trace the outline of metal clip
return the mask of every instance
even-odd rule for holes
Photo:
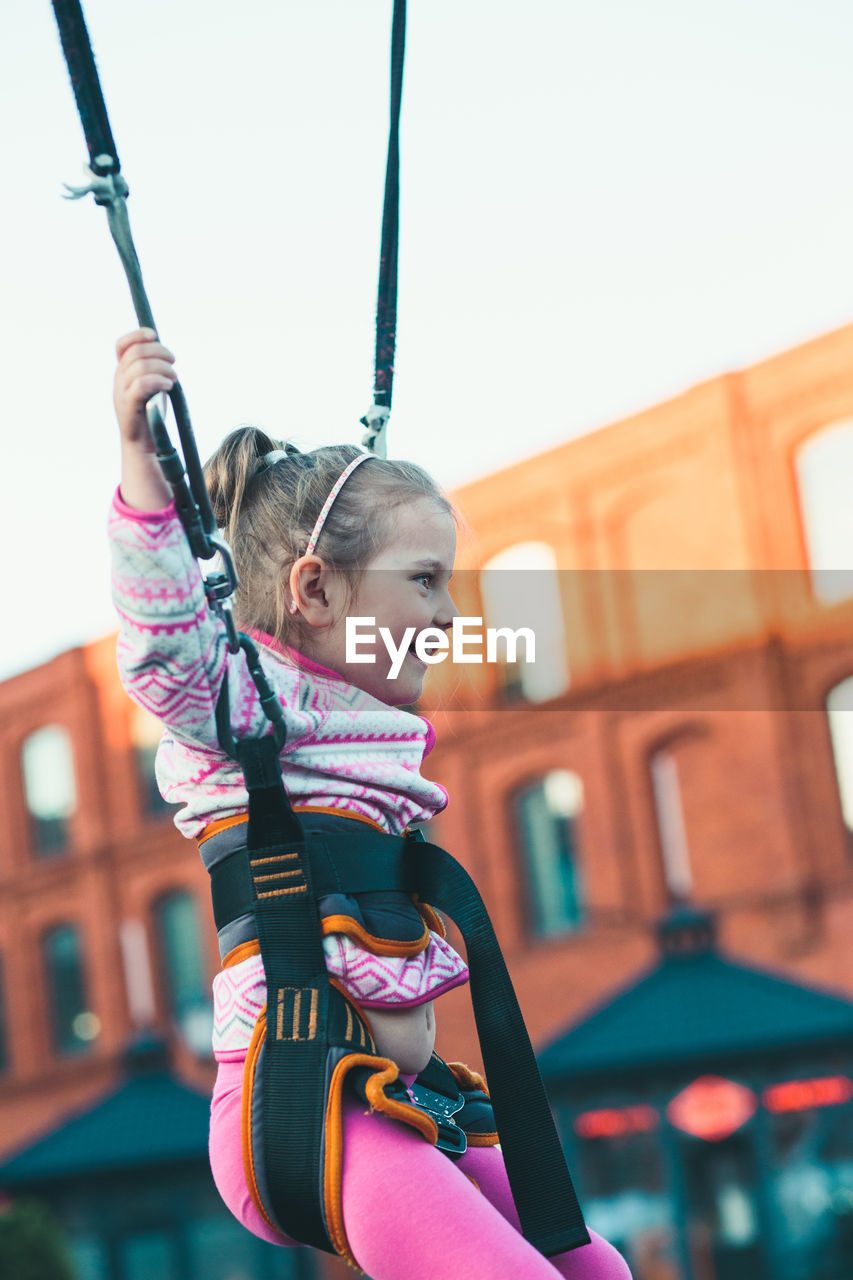
[[[221,572],[215,575],[211,575],[211,581],[215,577],[222,581],[217,583],[217,588],[214,594],[208,594],[208,599],[223,599],[234,594],[238,584],[238,578],[230,545],[218,534],[209,534],[207,538],[209,545],[219,554],[222,568]]]
[[[208,535],[208,542],[218,555],[219,565],[215,571],[205,575],[203,580],[206,599],[211,609],[222,621],[225,627],[229,652],[235,654],[239,652],[241,645],[232,610],[233,606],[233,595],[238,584],[238,580],[231,550],[227,542],[218,535]]]
[[[438,1133],[437,1148],[452,1156],[461,1156],[467,1149],[467,1138],[464,1130],[458,1127],[453,1116],[465,1106],[465,1098],[460,1094],[454,1099],[414,1082],[409,1091],[416,1106],[429,1115],[437,1123]]]
[[[215,574],[205,580],[205,590],[211,611],[222,620],[225,628],[228,649],[230,653],[235,654],[239,652],[241,646],[232,609],[232,601],[229,594],[226,598],[218,599],[208,593],[209,583],[213,591],[221,590],[221,581],[225,575]]]
[[[368,429],[362,439],[362,446],[379,458],[387,458],[387,426],[390,415],[390,410],[389,406],[379,405],[374,403],[359,421]]]
[[[121,173],[96,174],[89,166],[84,166],[84,172],[89,178],[87,185],[79,187],[64,183],[65,191],[63,198],[71,200],[78,200],[91,193],[95,198],[96,203],[100,205],[114,205],[118,200],[126,198],[129,193],[128,184]]]

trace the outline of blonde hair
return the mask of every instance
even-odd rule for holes
[[[238,626],[264,631],[289,644],[300,622],[290,614],[289,570],[304,553],[312,530],[331,489],[347,465],[361,452],[355,445],[328,446],[305,453],[272,438],[256,427],[240,427],[229,434],[205,465],[205,477],[215,517],[233,551],[239,581],[234,604]],[[426,498],[453,517],[453,509],[430,476],[416,464],[373,457],[347,479],[329,511],[318,540],[318,553],[333,570],[343,573],[352,594],[366,565],[393,537],[395,511],[404,504]],[[267,464],[265,455],[281,449],[287,455]]]

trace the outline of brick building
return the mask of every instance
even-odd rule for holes
[[[433,835],[469,866],[492,912],[535,1044],[553,1037],[654,957],[653,925],[669,905],[689,900],[715,909],[722,942],[739,955],[853,997],[851,829],[853,825],[853,577],[843,573],[853,525],[844,479],[853,469],[853,330],[852,326],[738,373],[715,379],[661,405],[467,486],[454,496],[464,523],[454,595],[461,612],[502,626],[536,618],[545,658],[535,666],[436,667],[422,708],[435,722],[439,741],[426,770],[450,789],[451,803]],[[114,641],[108,637],[0,684],[0,883],[0,1157],[117,1087],[129,1038],[142,1027],[169,1034],[175,1075],[202,1089],[211,1082],[207,993],[218,959],[201,861],[177,834],[150,783],[154,728],[125,700],[114,671]],[[477,1050],[465,992],[442,998],[439,1049],[476,1064]]]
[[[669,904],[688,897],[717,910],[721,940],[734,952],[853,994],[851,835],[853,822],[853,628],[853,507],[845,481],[853,474],[853,328],[847,328],[749,369],[710,381],[662,405],[470,485],[455,495],[465,526],[454,597],[463,614],[483,613],[483,571],[494,565],[505,600],[524,594],[524,578],[535,578],[535,597],[557,596],[566,662],[556,686],[552,661],[544,701],[529,701],[500,668],[480,666],[460,690],[457,669],[436,668],[431,689],[438,744],[428,768],[448,786],[452,802],[436,824],[440,841],[465,856],[490,906],[536,1044],[654,956],[652,925]],[[456,991],[442,1003],[458,1017],[461,1036],[463,996]]]

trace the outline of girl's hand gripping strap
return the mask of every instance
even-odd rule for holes
[[[524,1236],[547,1257],[588,1244],[590,1240],[561,1147],[532,1048],[506,966],[485,907],[467,871],[443,849],[414,837],[408,841],[408,880],[423,899],[450,914],[465,938],[473,1005],[492,1106],[512,1192]]]

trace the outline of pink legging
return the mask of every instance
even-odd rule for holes
[[[552,1280],[558,1275],[575,1280],[632,1280],[623,1257],[603,1238],[591,1232],[591,1244],[547,1260],[522,1237],[499,1149],[471,1148],[455,1163],[429,1144],[412,1129],[379,1113],[366,1112],[364,1103],[347,1100],[344,1112],[343,1217],[348,1240],[359,1265],[374,1280],[430,1280],[438,1276],[459,1280]],[[221,1063],[213,1095],[209,1153],[214,1179],[225,1204],[243,1225],[259,1237],[277,1244],[288,1243],[266,1225],[249,1196],[241,1161],[241,1118],[242,1063]]]

